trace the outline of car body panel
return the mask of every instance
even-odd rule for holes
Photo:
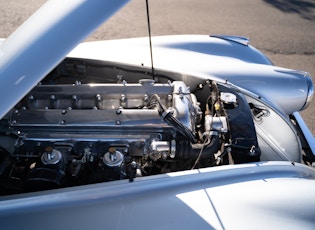
[[[199,76],[208,79],[212,79],[224,82],[228,82],[250,91],[267,100],[279,108],[286,114],[290,114],[301,109],[307,99],[306,94],[308,90],[308,86],[305,80],[306,72],[301,71],[299,72],[271,65],[270,60],[254,48],[250,46],[245,46],[237,43],[203,35],[174,35],[168,36],[152,37],[154,67],[158,69],[165,69],[189,75]],[[151,64],[148,38],[135,38],[133,39],[125,39],[106,41],[89,42],[81,44],[72,51],[68,56],[73,57],[113,61],[138,65],[150,66]]]
[[[295,129],[292,125],[288,120],[287,117],[282,115],[276,108],[272,108],[269,103],[268,108],[267,103],[250,96],[246,96],[247,102],[252,103],[259,107],[268,109],[265,114],[263,120],[256,117],[254,118],[255,128],[256,131],[260,149],[262,150],[262,154],[260,159],[263,161],[274,161],[285,160],[295,162],[302,162],[302,158],[301,154],[296,154],[302,152],[302,147],[301,145]]]
[[[11,198],[3,197],[0,202],[0,221],[5,229],[28,228],[35,229],[39,226],[45,226],[45,229],[68,228],[83,229],[93,226],[93,230],[106,228],[115,229],[172,229],[176,228],[185,229],[197,228],[202,229],[238,229],[249,228],[260,229],[299,228],[308,229],[315,225],[313,216],[315,209],[315,200],[313,196],[315,189],[315,172],[308,167],[299,164],[293,165],[287,162],[270,162],[268,163],[245,164],[236,166],[228,166],[180,172],[142,178],[137,178],[132,184],[125,180],[79,187],[75,189],[63,189],[31,194],[19,195]]]

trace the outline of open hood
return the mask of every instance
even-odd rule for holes
[[[6,40],[0,46],[0,86],[1,98],[5,98],[0,105],[0,117],[7,113],[11,108],[15,104],[31,89],[65,57],[78,43],[84,39],[102,23],[122,7],[129,0],[92,0],[73,0],[65,2],[63,1],[49,0],[31,17],[17,30]]]

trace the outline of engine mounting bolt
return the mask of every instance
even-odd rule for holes
[[[51,101],[55,100],[56,100],[56,99],[55,95],[51,95],[50,98],[50,100],[53,100]]]
[[[117,125],[121,125],[121,121],[119,120],[118,120],[114,123]]]
[[[126,98],[125,94],[121,94],[121,100],[122,102],[126,102]]]
[[[30,95],[28,99],[30,100],[34,100],[34,96],[32,95]]]
[[[72,98],[73,101],[77,101],[78,99],[76,95],[73,95]]]
[[[61,125],[65,125],[66,123],[66,121],[65,120],[61,120],[60,123]]]
[[[97,101],[101,101],[102,99],[102,98],[100,94],[96,94],[96,99]]]
[[[171,94],[168,94],[167,99],[169,101],[171,101],[173,97],[172,96]]]
[[[116,110],[116,114],[119,115],[122,113],[121,109],[117,109],[119,110]]]

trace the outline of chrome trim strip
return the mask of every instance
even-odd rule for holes
[[[307,108],[310,104],[313,98],[314,92],[314,87],[310,73],[307,72],[305,76],[306,81],[307,83],[308,89],[306,101],[304,107],[303,105],[303,109]]]
[[[225,40],[230,41],[246,46],[250,45],[249,44],[250,39],[246,37],[240,36],[228,35],[212,34],[214,35],[210,35],[210,37],[219,38]]]
[[[315,154],[315,139],[305,123],[303,119],[299,113],[300,112],[296,112],[292,114],[295,118],[298,124],[301,129],[306,140],[309,145],[311,150],[314,156]]]

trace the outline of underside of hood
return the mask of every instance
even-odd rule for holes
[[[31,17],[7,39],[0,45],[0,90],[1,98],[7,99],[0,104],[0,117],[7,113],[11,108],[15,104],[64,58],[78,43],[84,39],[98,27],[102,23],[112,15],[129,0],[118,0],[114,1],[108,0],[74,0],[65,2],[60,0],[49,0]]]

